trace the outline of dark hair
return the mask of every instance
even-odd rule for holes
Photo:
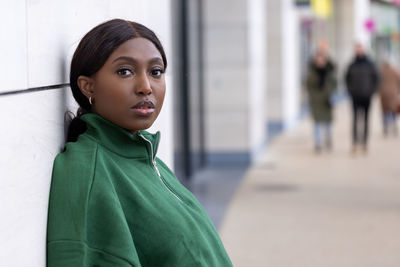
[[[167,61],[163,46],[153,31],[141,24],[135,22],[119,19],[114,19],[105,22],[97,26],[91,30],[83,37],[74,53],[71,63],[70,74],[70,86],[74,97],[80,107],[75,118],[70,123],[67,134],[67,142],[76,141],[79,135],[86,130],[86,124],[80,118],[81,115],[90,112],[91,106],[88,99],[81,91],[77,83],[78,77],[82,75],[89,77],[97,72],[105,63],[111,54],[122,44],[128,40],[139,37],[145,38],[152,42],[161,54],[165,68],[167,67]]]

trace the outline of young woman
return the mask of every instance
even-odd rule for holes
[[[182,186],[166,165],[156,157],[159,135],[143,131],[152,125],[161,110],[165,93],[164,73],[168,64],[162,45],[153,32],[141,24],[115,19],[97,26],[84,36],[76,50],[71,63],[70,84],[74,97],[80,106],[78,116],[71,122],[65,151],[57,156],[54,163],[50,196],[47,235],[47,265],[56,267],[67,266],[75,267],[86,266],[180,266],[233,266],[209,217],[192,194]]]
[[[315,55],[309,67],[307,78],[307,88],[311,111],[314,122],[314,134],[315,150],[317,153],[321,152],[323,148],[330,150],[332,146],[332,106],[331,99],[336,87],[335,69],[334,65],[330,60],[327,55],[326,49],[319,49]]]

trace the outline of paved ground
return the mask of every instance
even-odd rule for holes
[[[384,138],[381,131],[378,102],[374,102],[371,123],[371,132],[369,154],[350,154],[350,115],[349,104],[345,101],[335,109],[334,148],[331,153],[314,154],[311,136],[312,126],[310,119],[303,121],[294,129],[277,138],[263,155],[260,161],[249,169],[232,201],[220,228],[222,239],[236,267],[256,267],[260,266],[283,267],[373,267],[400,267],[400,138]]]
[[[195,175],[197,176],[193,178],[193,181],[189,188],[205,209],[217,229],[219,228],[230,202],[246,172],[248,166],[236,166],[234,167],[230,166],[229,168],[223,167],[208,167]]]

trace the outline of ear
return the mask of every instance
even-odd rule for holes
[[[83,94],[88,98],[91,97],[93,97],[94,93],[94,82],[92,78],[90,77],[84,76],[82,75],[78,77],[77,82],[78,86]]]

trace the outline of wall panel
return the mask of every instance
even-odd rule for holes
[[[27,87],[27,70],[28,66],[27,62],[26,35],[26,15],[25,17],[26,8],[25,1],[0,1],[0,41],[1,45],[0,54],[1,61],[0,68],[0,93],[3,92],[13,90],[22,89]]]

